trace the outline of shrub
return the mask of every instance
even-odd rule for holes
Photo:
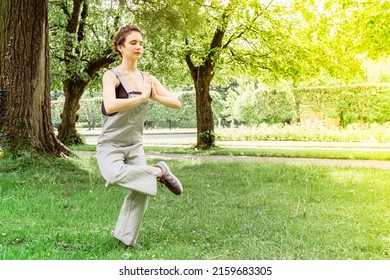
[[[293,125],[281,124],[271,125],[263,124],[256,126],[243,126],[233,129],[220,129],[216,130],[216,139],[222,141],[303,141],[326,142],[361,142],[365,141],[378,142],[390,142],[390,122],[382,125],[377,124],[365,125],[351,124],[345,128],[333,127],[328,128],[321,126],[313,126]]]

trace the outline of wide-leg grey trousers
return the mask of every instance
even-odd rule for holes
[[[156,174],[151,167],[147,167],[142,141],[131,145],[123,147],[110,145],[97,145],[97,158],[100,170],[103,176],[106,180],[108,184],[117,185],[130,189],[130,193],[126,197],[121,208],[113,236],[127,245],[135,245],[141,225],[144,214],[148,206],[148,196],[155,196],[157,192],[157,187]]]

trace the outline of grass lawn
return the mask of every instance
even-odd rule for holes
[[[157,196],[151,199],[138,240],[144,247],[140,250],[129,250],[117,242],[110,236],[127,190],[119,187],[105,188],[93,156],[84,156],[78,159],[35,160],[27,156],[15,161],[6,158],[0,159],[0,260],[58,259],[66,260],[177,259],[183,260],[238,259],[242,260],[264,259],[273,260],[390,259],[390,171],[377,169],[246,163],[223,163],[195,160],[169,161],[171,168],[181,180],[185,188],[182,196],[175,196],[164,188],[160,188]]]

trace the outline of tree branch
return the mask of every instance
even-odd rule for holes
[[[274,0],[271,0],[265,8],[250,21],[250,24],[246,24],[242,31],[237,34],[237,32],[233,33],[232,35],[222,47],[224,49],[226,49],[231,43],[231,42],[240,38],[244,35],[247,30],[252,28],[253,27],[253,23],[257,21],[265,12],[270,6],[273,1]],[[238,35],[235,35],[236,34]]]
[[[81,13],[81,18],[80,18],[78,30],[77,35],[78,41],[79,43],[83,41],[85,36],[84,31],[85,33],[86,20],[88,16],[88,5],[87,1],[84,1],[83,6]]]
[[[77,31],[79,19],[79,17],[81,9],[81,5],[83,4],[84,0],[73,0],[73,10],[68,21],[67,27],[66,30],[69,33],[76,33]]]
[[[112,54],[112,50],[110,49],[106,49],[102,56],[98,58],[92,59],[89,62],[86,67],[86,72],[90,78],[92,80],[96,75],[99,70],[106,67],[115,61],[115,57]]]

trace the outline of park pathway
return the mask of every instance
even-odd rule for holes
[[[174,160],[217,161],[233,162],[268,163],[306,165],[319,165],[328,166],[351,167],[355,167],[376,168],[390,170],[390,161],[368,160],[355,160],[333,159],[324,159],[302,158],[267,157],[241,156],[212,155],[200,155],[178,154],[148,154],[146,154],[146,159],[163,160]],[[76,154],[80,156],[94,156],[96,152],[77,151]]]
[[[209,155],[196,155],[174,154],[147,154],[147,159],[161,159],[170,160],[174,159],[189,160],[198,160],[221,161],[248,162],[268,163],[291,164],[321,165],[327,166],[354,167],[379,168],[382,169],[386,169],[390,170],[390,161],[366,160],[351,160],[329,159],[296,158],[270,157],[237,156]]]

